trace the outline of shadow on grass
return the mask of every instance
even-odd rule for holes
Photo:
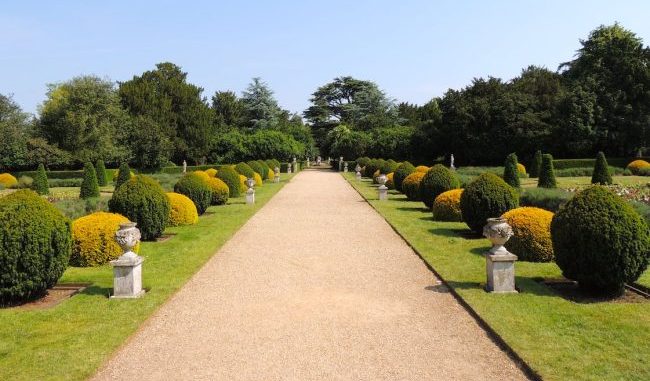
[[[484,237],[473,232],[468,229],[460,229],[438,228],[433,228],[428,231],[433,234],[448,237],[458,237],[470,240],[484,239]],[[428,218],[433,221],[433,217]]]
[[[100,296],[105,298],[109,298],[111,294],[112,290],[112,288],[108,287],[102,287],[93,285],[84,289],[80,294],[85,295],[96,296]]]
[[[413,212],[428,213],[429,211],[427,209],[419,207],[397,207],[396,209],[402,211]]]

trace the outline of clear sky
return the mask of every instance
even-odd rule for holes
[[[82,74],[94,74],[121,82],[152,68],[157,62],[170,61],[181,66],[188,74],[189,81],[204,88],[207,98],[216,90],[242,91],[253,76],[260,76],[271,86],[281,106],[295,112],[301,112],[308,106],[310,94],[319,86],[338,76],[347,75],[374,81],[394,99],[421,104],[451,88],[460,88],[470,83],[471,78],[490,75],[510,80],[524,67],[533,63],[555,70],[559,64],[572,58],[582,39],[597,26],[617,21],[650,43],[650,1],[576,1],[572,0],[552,1],[432,1],[374,1],[366,0],[344,1],[173,1],[161,0],[62,1],[0,0],[0,93],[9,94],[27,111],[34,112],[44,99],[47,83],[60,82]]]

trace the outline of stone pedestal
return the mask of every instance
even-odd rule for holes
[[[246,193],[246,203],[249,204],[254,204],[255,202],[255,192],[253,188],[249,188]]]
[[[344,173],[347,173],[348,171],[348,164],[346,161],[344,164]]]
[[[361,176],[362,177],[360,172],[358,170],[355,175],[357,180],[361,180]]]
[[[290,164],[288,164],[287,167],[287,173],[290,174],[292,173],[292,168],[291,170],[292,165]]]
[[[387,187],[383,184],[378,187],[378,194],[379,200],[383,201],[388,200],[388,187]]]
[[[113,267],[114,273],[114,288],[112,298],[118,299],[127,298],[138,298],[146,292],[142,288],[142,264],[145,259],[132,253],[132,256],[124,255],[116,260],[110,262]]]
[[[280,181],[280,175],[278,174],[276,174],[274,178],[274,183],[279,183]]]
[[[495,293],[516,293],[515,284],[515,272],[514,263],[517,259],[516,255],[510,253],[497,255],[485,252],[486,260],[487,285],[486,287],[487,291]]]

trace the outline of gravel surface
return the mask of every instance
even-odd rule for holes
[[[408,246],[337,172],[307,170],[300,173],[226,243],[222,248],[183,288],[155,313],[143,326],[104,366],[93,379],[98,380],[495,380],[518,380],[527,378],[453,298]]]

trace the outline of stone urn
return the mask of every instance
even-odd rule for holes
[[[247,184],[248,188],[253,188],[255,184],[255,180],[252,178],[248,178],[246,181],[246,186]]]
[[[141,238],[141,234],[134,221],[121,224],[119,229],[115,234],[116,241],[125,253],[117,259],[110,262],[113,267],[114,281],[113,294],[110,299],[137,298],[141,296],[146,292],[142,288],[142,264],[144,259],[136,254],[133,249],[139,242]]]
[[[486,224],[483,229],[483,236],[487,238],[493,245],[489,252],[492,255],[504,255],[509,253],[504,246],[507,241],[513,236],[513,231],[511,227],[504,218],[498,217],[500,218],[488,218]]]
[[[140,242],[141,238],[141,234],[138,228],[136,227],[137,223],[133,222],[127,222],[120,224],[119,230],[115,234],[116,241],[123,251],[123,255],[118,259],[134,259],[138,257],[136,253],[132,249]]]
[[[377,182],[381,185],[379,186],[384,186],[386,184],[387,180],[387,176],[385,174],[381,174],[381,175],[377,177]]]

